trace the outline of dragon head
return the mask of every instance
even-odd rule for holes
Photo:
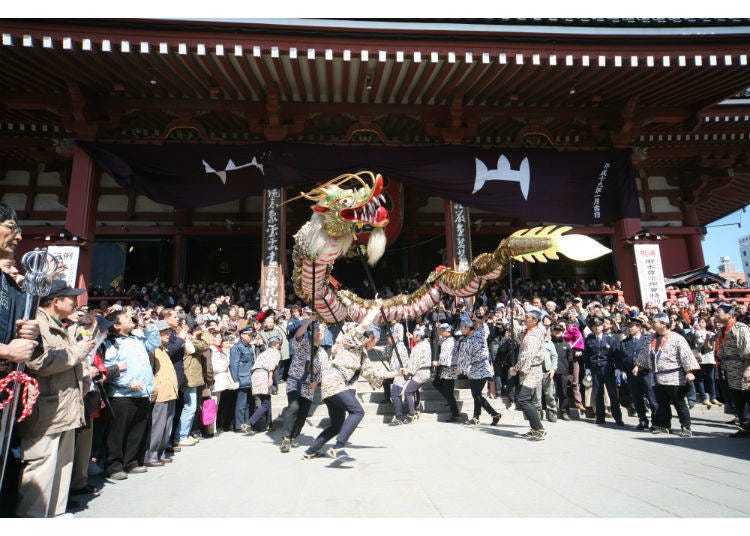
[[[368,171],[355,174],[348,174],[342,175],[315,189],[303,195],[307,198],[316,202],[312,209],[323,217],[323,226],[327,233],[335,237],[350,233],[362,231],[369,227],[376,229],[383,229],[389,222],[389,216],[382,193],[383,189],[383,179],[380,174],[376,175]]]

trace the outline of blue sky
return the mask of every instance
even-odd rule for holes
[[[720,256],[730,256],[738,271],[742,271],[738,241],[741,236],[750,235],[750,214],[740,210],[712,223],[707,226],[707,233],[702,243],[705,261],[710,267],[711,271],[717,272]],[[737,223],[741,223],[738,229]]]

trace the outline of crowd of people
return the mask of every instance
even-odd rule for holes
[[[40,302],[35,321],[19,320],[19,305],[23,299],[23,277],[14,266],[13,253],[22,236],[12,209],[0,204],[0,267],[3,271],[0,307],[0,361],[3,377],[21,362],[36,385],[28,389],[37,402],[13,431],[14,456],[9,456],[3,486],[4,514],[31,517],[62,516],[80,494],[93,492],[87,477],[101,475],[114,481],[166,466],[182,451],[228,431],[249,436],[276,428],[281,430],[278,448],[282,454],[300,446],[299,438],[318,390],[329,415],[328,424],[303,452],[303,460],[327,456],[344,463],[354,461],[345,448],[365,413],[354,393],[359,379],[382,391],[394,415],[388,426],[414,425],[421,413],[420,390],[430,381],[445,399],[450,414],[445,421],[477,427],[485,410],[497,427],[503,416],[486,398],[502,398],[506,406],[523,412],[531,428],[520,437],[541,442],[548,435],[542,421],[570,420],[575,411],[601,425],[609,418],[624,427],[623,411],[638,418],[637,429],[661,435],[692,436],[689,408],[696,404],[722,406],[736,417],[737,437],[750,435],[750,316],[744,303],[708,303],[697,294],[664,304],[647,303],[643,309],[620,302],[615,294],[583,302],[580,291],[618,289],[619,283],[606,287],[596,282],[516,281],[512,293],[502,283],[486,287],[474,301],[447,297],[418,320],[379,323],[381,297],[376,295],[371,310],[361,322],[327,325],[290,292],[287,307],[277,311],[261,305],[256,288],[249,284],[167,285],[157,282],[124,289],[90,289],[89,307],[76,304],[82,291],[56,278]],[[474,401],[472,416],[460,414],[454,395],[457,380],[467,382]],[[271,401],[283,386],[288,403],[282,417],[274,424]],[[384,289],[383,298],[419,283],[411,277]],[[681,429],[673,432],[671,406],[675,406]]]

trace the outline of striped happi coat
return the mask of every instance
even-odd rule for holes
[[[644,344],[636,357],[636,365],[641,369],[649,369],[653,374],[655,384],[670,386],[683,386],[686,382],[686,373],[691,371],[700,369],[700,365],[697,361],[686,339],[678,334],[670,332],[665,335],[661,352],[658,356],[652,354],[651,344]],[[656,340],[655,334],[652,341]]]
[[[534,389],[538,386],[542,379],[543,375],[542,366],[544,359],[544,347],[545,331],[540,327],[526,331],[521,342],[517,363],[511,368],[519,374],[519,383],[523,386]]]
[[[457,364],[454,354],[455,339],[451,335],[441,342],[440,348],[439,363],[441,367],[440,372],[440,379],[453,380],[456,378],[454,370]]]
[[[400,341],[396,343],[395,347],[389,347],[390,353],[389,367],[391,371],[397,371],[401,368],[402,364],[405,369],[409,363],[409,355],[404,343]],[[396,376],[393,380],[393,385],[404,388],[406,381],[403,376]],[[399,364],[399,356],[401,360]]]
[[[269,381],[269,372],[275,369],[278,365],[281,358],[281,352],[275,348],[269,348],[256,357],[252,369],[251,379],[253,395],[266,395],[270,394]]]
[[[303,335],[300,339],[294,339],[293,343],[294,355],[290,363],[286,385],[287,394],[293,391],[298,391],[299,395],[310,400],[313,399],[314,391],[311,387],[311,383],[319,382],[322,374],[322,370],[327,364],[328,360],[328,356],[325,350],[319,346],[313,362],[313,368],[312,375],[308,374],[304,381],[300,381],[305,375],[310,358],[311,351],[310,346],[310,340],[307,335]]]
[[[489,352],[486,337],[486,327],[483,322],[474,332],[463,340],[459,345],[458,356],[459,369],[461,373],[466,375],[470,379],[476,379],[491,378],[494,374],[494,370],[489,360]]]
[[[355,376],[360,370],[360,376],[366,379],[373,389],[379,389],[382,385],[384,372],[388,373],[379,362],[377,367],[369,358],[364,347],[366,339],[358,327],[343,336],[340,347],[330,361],[330,366],[323,369],[322,376],[322,398],[325,399],[347,390],[356,388]]]
[[[724,333],[725,327],[720,330],[717,334],[715,343],[718,348],[718,357],[727,378],[729,388],[737,390],[750,390],[750,383],[743,380],[743,374],[746,367],[750,365],[750,328],[745,324],[741,322],[735,322],[724,340]]]
[[[408,371],[413,375],[411,381],[421,384],[427,381],[430,377],[430,369],[432,358],[432,352],[431,345],[429,340],[421,340],[412,350],[408,367]]]

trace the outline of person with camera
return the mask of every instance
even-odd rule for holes
[[[95,340],[88,336],[77,343],[75,329],[70,329],[64,322],[76,309],[75,297],[82,294],[85,290],[71,288],[63,280],[53,280],[50,284],[50,292],[40,300],[37,319],[43,344],[41,354],[26,363],[28,373],[38,381],[38,400],[29,417],[19,425],[23,466],[19,486],[19,500],[15,513],[20,517],[53,517],[65,514],[68,498],[74,459],[76,429],[86,424],[83,400],[83,386],[84,376],[89,376],[88,370],[84,373],[83,362],[94,347]]]
[[[172,327],[165,319],[156,322],[155,326],[160,335],[161,345],[155,349],[149,355],[154,377],[154,387],[152,395],[151,423],[149,435],[149,444],[146,459],[145,466],[150,468],[159,467],[172,462],[171,458],[166,456],[166,451],[172,431],[172,426],[175,415],[175,402],[178,396],[178,383],[177,374],[171,360],[168,348],[173,331]]]
[[[273,385],[274,373],[279,364],[281,357],[282,338],[275,336],[270,336],[266,341],[267,349],[257,356],[252,367],[251,385],[253,395],[258,398],[259,402],[255,411],[248,421],[241,425],[241,429],[246,435],[253,436],[256,432],[252,429],[265,415],[270,429],[272,420],[271,389]]]
[[[557,398],[558,415],[564,420],[570,420],[569,409],[568,386],[569,380],[573,365],[573,350],[570,344],[564,339],[563,335],[566,329],[564,321],[560,320],[552,326],[552,335],[551,340],[555,348],[557,356],[557,365],[553,375],[554,389]]]
[[[107,442],[107,454],[106,468],[109,478],[116,480],[128,479],[128,473],[142,473],[147,471],[144,462],[146,446],[145,440],[151,399],[153,392],[153,375],[149,354],[161,344],[161,337],[149,314],[142,312],[138,318],[126,310],[115,310],[105,317],[112,325],[105,343],[104,365],[108,367],[123,362],[127,362],[127,367],[117,378],[109,378],[109,398],[113,416]],[[143,323],[145,327],[142,332],[138,328],[139,323]]]
[[[430,343],[426,336],[423,328],[419,327],[412,332],[412,339],[415,344],[411,351],[407,367],[407,372],[409,379],[403,391],[408,411],[408,415],[406,418],[413,422],[419,418],[419,413],[416,409],[415,398],[420,388],[430,377],[432,351]]]
[[[183,325],[180,334],[185,341],[185,350],[183,360],[183,368],[185,377],[184,384],[180,384],[182,403],[182,410],[179,416],[174,419],[178,421],[174,433],[174,451],[183,447],[196,445],[197,441],[190,434],[198,405],[198,388],[202,389],[206,382],[205,376],[207,369],[210,365],[210,355],[209,342],[203,339],[201,327],[198,323],[192,333],[188,334],[187,328]]]

